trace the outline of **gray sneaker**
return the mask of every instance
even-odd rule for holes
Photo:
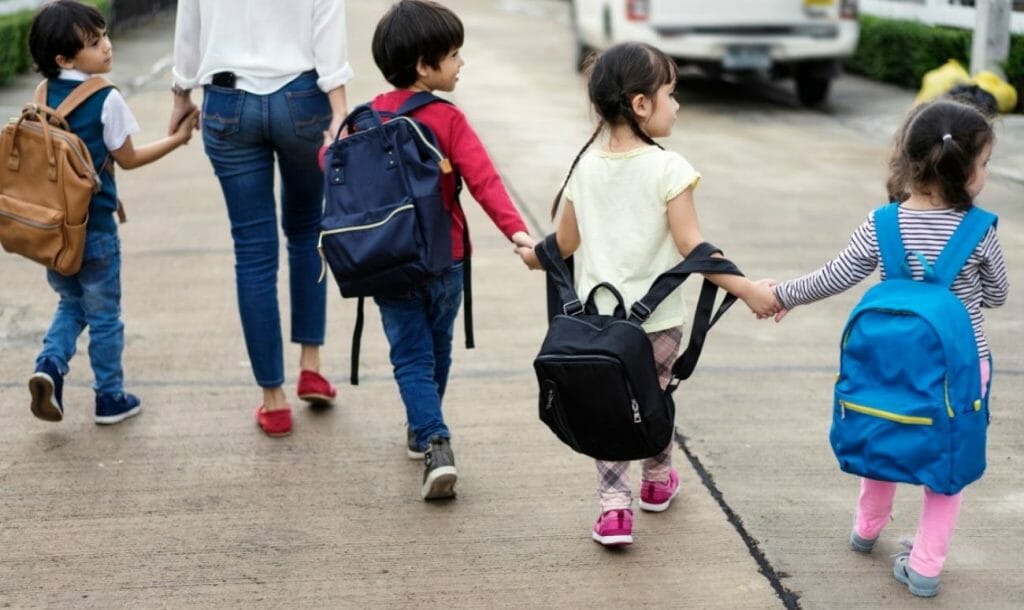
[[[872,550],[878,538],[868,539],[863,538],[858,535],[855,528],[852,528],[850,536],[850,545],[853,550],[862,553],[870,553]]]
[[[425,455],[425,451],[418,446],[415,433],[413,432],[407,427],[407,455],[409,459],[418,460],[424,459]]]
[[[938,594],[940,578],[939,576],[931,577],[922,576],[913,570],[908,564],[910,551],[898,553],[895,557],[893,572],[895,578],[900,582],[907,585],[912,594],[919,597],[933,597]]]
[[[432,500],[455,497],[456,493],[454,487],[457,480],[457,473],[454,462],[454,458],[449,439],[436,436],[430,439],[424,460],[425,466],[423,482],[421,492],[423,500]]]

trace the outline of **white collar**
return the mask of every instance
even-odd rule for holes
[[[58,78],[67,80],[84,81],[88,79],[91,75],[75,69],[61,69]]]

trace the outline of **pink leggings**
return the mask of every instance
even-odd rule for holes
[[[925,488],[919,523],[909,560],[910,567],[921,576],[934,577],[940,574],[946,559],[951,538],[960,510],[962,499],[962,492],[949,496]],[[877,537],[890,517],[897,484],[862,478],[855,529],[859,537],[870,540]],[[982,392],[986,392],[990,371],[990,363],[985,359],[981,364]]]

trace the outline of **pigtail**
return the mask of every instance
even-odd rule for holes
[[[585,152],[596,139],[603,129],[605,124],[603,120],[601,120],[592,135],[583,146],[573,161],[567,174],[553,202],[551,213],[552,221],[555,217],[562,197],[572,173]]]

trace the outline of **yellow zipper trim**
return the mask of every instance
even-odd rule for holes
[[[840,400],[840,404],[843,408],[864,414],[904,424],[925,425],[933,425],[933,419],[928,417],[907,416],[852,403]]]

